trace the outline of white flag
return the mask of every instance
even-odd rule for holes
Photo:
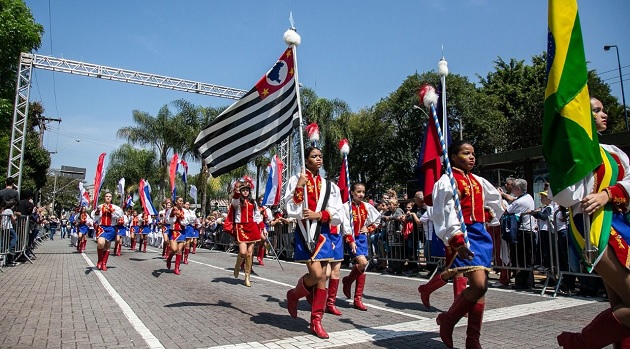
[[[195,185],[191,185],[189,194],[193,199],[195,203],[196,205],[197,203],[197,189]]]

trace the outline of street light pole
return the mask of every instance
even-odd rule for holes
[[[56,154],[67,147],[75,143],[76,142],[80,142],[80,139],[76,139],[71,142],[63,146],[55,151],[49,151],[49,154]]]
[[[607,45],[603,47],[605,51],[609,51],[611,47],[612,48],[615,48],[617,56],[618,64],[618,68],[620,80],[622,97],[625,121],[626,131],[630,131],[628,116],[626,106],[624,88],[622,73],[620,61],[619,50],[617,45]]]

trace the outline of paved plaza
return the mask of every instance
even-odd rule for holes
[[[337,305],[344,314],[340,318],[326,313],[322,324],[330,335],[330,340],[322,340],[309,334],[310,308],[305,300],[299,301],[298,319],[292,319],[286,309],[286,293],[306,271],[305,265],[282,261],[283,271],[277,261],[267,259],[264,267],[254,265],[251,288],[243,286],[243,274],[238,280],[231,275],[236,255],[223,252],[200,249],[190,256],[188,265],[183,265],[180,277],[167,270],[159,251],[149,248],[147,253],[132,252],[126,247],[120,257],[110,256],[106,273],[96,270],[96,244],[89,240],[86,253],[79,254],[66,240],[45,241],[36,251],[37,258],[34,262],[7,268],[0,275],[0,348],[279,348],[435,348],[446,348],[439,339],[435,317],[450,306],[453,296],[451,284],[432,294],[432,309],[426,310],[420,302],[417,287],[425,278],[368,273],[364,301],[369,310],[365,313],[355,309],[339,290]],[[609,304],[600,299],[559,296],[555,298],[532,293],[493,288],[488,291],[481,341],[484,348],[557,348],[555,337],[563,330],[578,331]],[[464,344],[466,319],[461,320],[454,333],[455,347],[462,348]]]

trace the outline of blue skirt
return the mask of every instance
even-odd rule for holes
[[[493,247],[493,241],[491,235],[486,231],[484,223],[475,222],[475,223],[466,225],[468,239],[470,244],[470,249],[475,255],[472,260],[464,260],[457,256],[452,264],[451,269],[459,269],[463,271],[470,271],[480,269],[485,269],[491,267]]]
[[[191,225],[187,225],[186,227],[185,225],[185,232],[186,238],[193,238],[194,236],[194,230],[192,226]]]
[[[100,226],[101,229],[102,227],[102,232],[101,232],[96,236],[99,238],[103,238],[108,241],[114,241],[116,236],[116,231],[114,227],[110,226]]]
[[[312,252],[312,254],[302,241],[302,237],[297,234],[302,234],[298,225],[294,231],[295,246],[294,253],[294,259],[296,262],[319,261],[333,261],[333,252],[331,240],[327,237],[329,234],[329,224],[322,224],[321,230],[321,234],[319,235],[319,239]]]
[[[329,239],[331,243],[332,255],[333,261],[337,262],[344,260],[344,249],[343,236],[340,234],[325,233],[327,239]]]
[[[360,232],[359,236],[355,236],[356,252],[357,253],[352,253],[352,252],[349,247],[350,253],[350,254],[353,259],[359,256],[364,256],[368,258],[369,247],[368,246],[368,239],[366,234]]]
[[[117,227],[117,235],[120,236],[126,236],[127,230],[127,228],[125,227]]]

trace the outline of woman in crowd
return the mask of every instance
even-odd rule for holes
[[[255,243],[261,240],[261,234],[266,235],[267,233],[262,216],[252,195],[253,184],[250,178],[244,177],[235,183],[233,193],[232,201],[228,215],[233,221],[235,238],[238,243],[239,250],[234,269],[234,277],[238,277],[241,264],[245,260],[245,280],[244,282],[247,287],[251,287],[250,275],[252,267],[253,251]]]
[[[310,328],[311,332],[320,338],[329,338],[321,323],[327,296],[326,283],[326,271],[329,262],[333,260],[332,243],[320,232],[326,232],[330,230],[330,225],[341,225],[341,217],[343,208],[339,188],[335,184],[323,178],[318,174],[323,162],[320,148],[310,147],[305,150],[305,171],[290,178],[285,196],[285,200],[289,217],[297,219],[298,223],[295,232],[295,246],[294,257],[296,261],[306,262],[308,272],[299,279],[295,288],[287,291],[287,308],[289,313],[293,318],[297,318],[297,307],[299,299],[313,293]],[[313,242],[309,241],[309,237],[313,237]]]
[[[460,222],[450,180],[446,174],[441,177],[434,187],[433,196],[434,207],[444,208],[433,210],[433,220],[436,233],[445,243],[456,251],[457,255],[449,269],[465,274],[470,284],[455,300],[447,312],[441,313],[436,319],[440,329],[440,336],[445,345],[452,349],[453,345],[452,335],[454,327],[461,318],[468,313],[468,324],[466,332],[466,348],[482,348],[479,341],[485,302],[485,296],[488,286],[488,274],[491,265],[493,248],[492,238],[485,228],[486,215],[500,217],[503,213],[500,194],[494,186],[486,180],[469,172],[475,167],[475,155],[473,146],[468,141],[452,141],[448,153],[459,196],[464,222]],[[461,223],[465,223],[468,243],[466,243]]]
[[[364,289],[366,277],[365,270],[368,263],[369,250],[368,237],[376,228],[380,223],[380,212],[372,205],[363,201],[365,194],[365,185],[362,183],[353,183],[350,188],[351,202],[344,204],[344,211],[345,219],[343,220],[344,234],[344,238],[346,242],[350,247],[351,257],[354,262],[353,268],[348,276],[344,277],[342,281],[344,294],[347,298],[351,298],[351,289],[352,283],[356,282],[354,301],[354,308],[364,311],[368,310],[362,302],[362,297]]]
[[[630,162],[627,155],[615,146],[600,144],[603,161],[601,165],[586,177],[586,185],[583,180],[553,196],[554,201],[563,206],[569,207],[572,219],[571,229],[579,229],[583,224],[583,214],[592,215],[592,223],[602,214],[605,221],[611,222],[602,226],[602,235],[610,235],[606,246],[599,246],[603,251],[594,265],[594,269],[601,277],[607,291],[610,307],[596,316],[591,323],[582,329],[581,333],[564,332],[557,337],[558,343],[562,348],[602,348],[611,344],[616,348],[630,348],[630,256],[627,251],[630,240],[630,223],[627,216],[630,187]],[[592,96],[590,102],[597,132],[603,132],[607,127],[608,117],[601,102]],[[594,224],[590,229],[597,229]]]

